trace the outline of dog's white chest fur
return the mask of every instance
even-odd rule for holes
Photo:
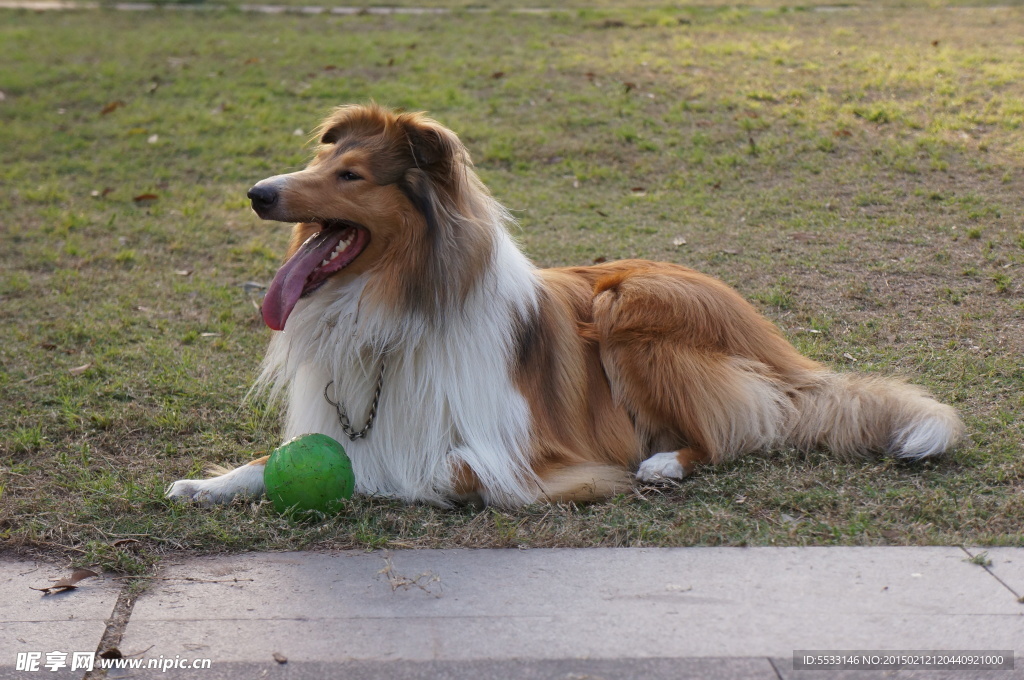
[[[516,505],[533,501],[538,491],[528,460],[530,421],[528,404],[513,382],[510,369],[515,335],[514,319],[527,317],[536,307],[536,283],[532,268],[507,237],[503,238],[486,273],[459,313],[441,322],[395,317],[390,309],[370,309],[363,294],[366,280],[358,280],[342,288],[325,288],[297,306],[284,332],[275,334],[267,354],[261,382],[285,393],[287,408],[284,439],[310,432],[324,433],[342,442],[352,459],[358,492],[440,504],[453,495],[453,472],[463,463],[479,478],[489,503]],[[329,396],[343,405],[355,431],[364,427],[376,388],[381,360],[386,364],[375,422],[365,437],[352,441],[343,431],[336,408],[325,399],[324,390],[332,380]]]

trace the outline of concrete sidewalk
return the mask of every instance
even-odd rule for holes
[[[134,605],[129,616],[111,622],[121,653],[144,661],[209,659],[209,669],[112,670],[107,677],[212,678],[494,679],[673,678],[1024,678],[1024,660],[1013,670],[869,670],[823,671],[793,670],[794,650],[1010,650],[1024,656],[1024,548],[987,548],[988,567],[969,561],[973,552],[951,547],[884,548],[729,548],[526,550],[478,550],[251,554],[190,560],[168,565]],[[28,589],[64,574],[58,569],[22,563],[0,562],[0,678],[82,677],[82,671],[15,671],[16,652],[96,650],[119,593],[113,580],[88,579],[75,592],[45,596]]]

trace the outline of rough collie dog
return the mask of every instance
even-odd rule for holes
[[[319,150],[306,169],[261,180],[247,194],[262,219],[294,223],[287,259],[266,292],[261,314],[274,332],[258,383],[285,401],[284,439],[315,431],[342,441],[351,457],[358,492],[442,505],[469,500],[509,507],[541,501],[597,499],[628,489],[635,480],[681,479],[701,464],[713,464],[772,447],[827,448],[842,458],[876,453],[914,459],[941,454],[956,442],[962,427],[956,412],[918,388],[894,380],[832,371],[798,353],[771,323],[724,283],[679,265],[633,260],[581,267],[537,270],[520,251],[506,229],[513,220],[477,178],[465,147],[454,133],[420,113],[396,113],[375,105],[338,107],[321,125]],[[215,503],[263,491],[263,458],[211,479],[175,481],[167,495]]]

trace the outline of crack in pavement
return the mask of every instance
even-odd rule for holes
[[[145,581],[144,578],[128,580],[122,585],[116,602],[110,616],[107,620],[104,632],[97,646],[95,658],[101,659],[103,654],[113,651],[120,655],[119,645],[131,616],[136,599],[132,592],[137,582]],[[86,672],[81,680],[99,680],[107,677],[107,669],[100,669],[94,665],[93,669]]]

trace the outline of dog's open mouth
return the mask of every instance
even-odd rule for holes
[[[321,224],[322,229],[308,239],[278,271],[267,290],[262,307],[262,313],[265,323],[274,330],[283,330],[288,317],[299,300],[322,286],[330,277],[350,264],[365,248],[369,242],[369,232],[358,225],[343,221],[328,221]]]

